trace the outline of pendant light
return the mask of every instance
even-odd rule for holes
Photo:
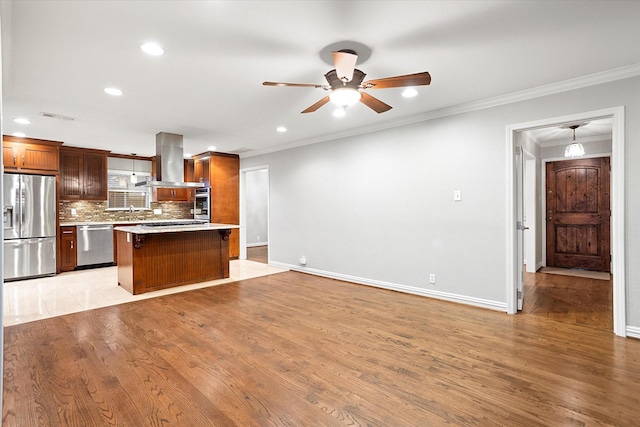
[[[137,177],[135,173],[135,158],[133,158],[132,161],[132,173],[130,177],[130,181],[132,184],[136,184],[137,182]],[[132,156],[135,156],[136,154],[131,152]]]
[[[583,156],[586,153],[582,144],[577,142],[576,141],[575,130],[581,125],[572,125],[567,127],[573,130],[573,138],[572,142],[566,147],[565,152],[565,157],[570,158],[574,158]]]

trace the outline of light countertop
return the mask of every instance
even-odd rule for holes
[[[167,233],[182,232],[205,231],[215,230],[234,229],[240,228],[239,225],[212,223],[201,223],[199,224],[195,224],[171,226],[172,225],[162,226],[145,226],[144,224],[132,226],[118,226],[114,228],[114,230],[137,234],[148,234]],[[157,224],[158,221],[151,221]]]
[[[159,219],[157,220],[153,219],[132,221],[134,220],[107,221],[88,221],[66,222],[61,222],[60,225],[61,226],[96,225],[126,225],[130,224],[132,225],[150,223],[159,223],[166,222],[168,223],[178,221],[184,222],[188,221],[192,221],[196,223],[202,222],[202,220],[197,220],[189,218],[190,219]]]

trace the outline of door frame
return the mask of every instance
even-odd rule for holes
[[[506,219],[506,243],[507,255],[506,260],[507,282],[506,292],[507,298],[507,313],[514,315],[517,311],[517,264],[518,243],[516,231],[516,209],[515,160],[516,134],[521,131],[557,125],[563,123],[609,117],[613,118],[612,129],[611,175],[610,185],[611,189],[611,252],[612,256],[611,271],[613,278],[613,321],[614,333],[619,336],[626,337],[626,292],[625,225],[625,174],[624,163],[625,157],[624,106],[610,108],[522,123],[506,126],[506,206],[507,212]]]
[[[247,214],[246,189],[246,173],[261,170],[267,170],[267,181],[269,182],[269,165],[261,165],[259,166],[249,167],[240,169],[240,225],[240,249],[239,260],[247,260],[247,232],[246,228]],[[269,240],[271,240],[270,221],[270,204],[269,185],[267,185],[267,233]],[[270,251],[268,251],[268,258],[267,262],[269,265],[270,259]]]
[[[536,165],[538,160],[536,156],[525,151],[524,166],[524,185],[525,219],[524,223],[528,228],[527,233],[524,234],[524,257],[526,261],[526,272],[533,273],[537,271],[539,264],[537,256],[538,241],[537,237],[539,232],[537,224],[538,216],[536,202],[536,195],[538,190],[538,186],[536,181],[539,176]]]

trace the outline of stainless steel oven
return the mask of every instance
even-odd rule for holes
[[[210,221],[210,188],[197,188],[196,191],[194,205],[194,218],[197,219]]]

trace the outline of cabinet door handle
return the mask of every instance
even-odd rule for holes
[[[70,248],[73,249],[74,249],[74,243],[72,240],[70,243]]]
[[[25,164],[25,156],[23,153],[22,160],[22,166],[26,165]]]
[[[73,231],[64,231],[61,233],[66,234],[73,234]]]
[[[13,165],[15,166],[17,161],[17,157],[14,151],[13,156]]]

